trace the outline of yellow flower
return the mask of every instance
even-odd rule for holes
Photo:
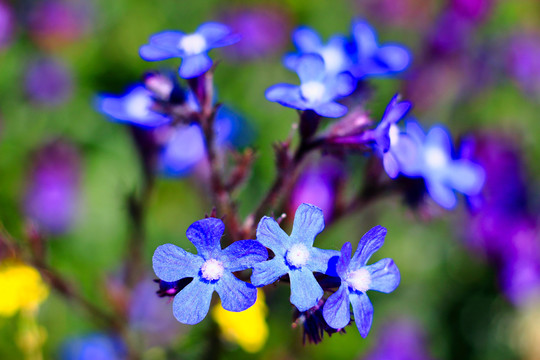
[[[256,353],[262,348],[266,341],[268,336],[268,327],[265,318],[267,311],[264,296],[264,292],[258,288],[258,293],[257,300],[253,306],[242,312],[231,312],[223,309],[221,305],[215,306],[212,311],[212,315],[214,319],[218,324],[225,339],[231,342],[235,342],[247,352]]]
[[[23,263],[11,262],[0,264],[0,287],[1,291],[0,302],[0,316],[11,316],[20,310],[31,310],[36,308],[48,295],[48,288],[43,282],[39,272],[34,268]]]

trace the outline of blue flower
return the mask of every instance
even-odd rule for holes
[[[314,238],[324,229],[324,220],[322,210],[315,206],[304,203],[298,207],[295,215],[292,233],[289,237],[279,226],[275,220],[269,217],[263,217],[258,224],[257,233],[257,241],[274,251],[275,257],[268,261],[258,263],[254,265],[251,280],[253,285],[260,287],[274,282],[282,276],[288,274],[290,279],[291,293],[290,302],[297,307],[299,311],[306,311],[315,306],[323,295],[323,291],[312,272],[328,273],[333,268],[329,263],[331,258],[340,255],[336,250],[325,250],[313,247]]]
[[[352,72],[358,79],[368,76],[377,75],[386,75],[402,71],[406,69],[411,61],[409,52],[405,47],[398,45],[390,45],[378,46],[375,31],[367,22],[358,20],[353,22],[352,27],[352,33],[356,46],[356,60]]]
[[[310,53],[314,53],[319,55],[324,59],[325,68],[328,73],[335,74],[348,70],[352,64],[352,61],[347,50],[348,46],[348,41],[344,36],[338,35],[332,36],[326,45],[323,45],[319,36],[315,31],[310,28],[305,26],[301,26],[294,31],[293,36],[293,41],[299,52],[287,54],[284,58],[284,65],[291,70],[296,71],[298,66],[298,62],[302,55]]]
[[[128,358],[126,345],[124,344],[119,336],[100,333],[95,333],[87,335],[70,338],[63,343],[61,351],[60,359],[65,360],[124,360]]]
[[[183,323],[192,325],[201,322],[208,312],[213,292],[217,291],[221,299],[221,304],[225,310],[237,312],[245,310],[255,303],[257,294],[256,287],[237,278],[232,273],[250,268],[255,264],[267,259],[268,255],[267,251],[261,244],[254,240],[243,240],[235,242],[225,249],[221,250],[220,239],[224,232],[224,223],[218,218],[208,218],[194,222],[188,229],[185,236],[195,245],[198,254],[194,255],[172,244],[161,245],[156,250],[153,256],[153,268],[157,276],[163,281],[172,282],[187,278],[194,279],[175,296],[173,304],[173,313],[177,320]]]
[[[442,126],[433,126],[426,136],[417,122],[411,121],[406,124],[406,133],[416,142],[416,149],[414,153],[414,162],[401,170],[404,175],[411,177],[419,176],[424,178],[427,190],[433,200],[443,207],[448,209],[453,208],[456,204],[455,190],[469,196],[477,195],[482,189],[485,177],[484,169],[480,166],[466,159],[452,159],[452,147],[449,133]]]
[[[277,84],[267,89],[265,95],[268,100],[280,103],[281,105],[301,110],[312,110],[322,116],[333,118],[343,116],[347,111],[347,107],[334,101],[337,98],[346,96],[353,92],[357,83],[349,73],[341,73],[336,75],[328,74],[325,69],[325,64],[323,59],[320,55],[314,54],[303,55],[299,58],[296,70],[301,82],[300,86],[289,84]]]
[[[178,31],[166,31],[153,35],[150,39],[148,44],[141,47],[139,51],[141,58],[147,61],[158,61],[180,56],[183,60],[179,70],[179,75],[183,78],[192,78],[201,75],[211,68],[212,64],[212,60],[207,54],[208,51],[214,48],[230,45],[239,41],[239,36],[231,33],[231,30],[225,25],[213,22],[201,24],[194,33],[188,34]]]
[[[353,309],[354,319],[361,336],[365,338],[368,334],[373,320],[373,307],[366,292],[372,290],[389,293],[396,289],[400,281],[400,273],[392,259],[386,258],[371,265],[365,265],[370,257],[383,245],[386,229],[381,226],[376,226],[366,233],[361,239],[354,255],[351,260],[352,247],[350,242],[345,243],[341,250],[341,255],[336,266],[337,274],[341,280],[341,284],[338,290],[327,299],[323,309],[323,317],[332,328],[340,329],[348,325],[350,321],[350,303]]]
[[[120,122],[125,122],[140,126],[149,127],[155,127],[170,123],[170,118],[152,110],[154,104],[154,100],[151,92],[147,90],[141,85],[137,85],[129,90],[125,95],[119,97],[103,95],[98,98],[97,103],[98,110],[112,118],[114,120]]]

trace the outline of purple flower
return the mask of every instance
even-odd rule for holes
[[[331,218],[333,214],[336,202],[336,194],[340,185],[344,179],[344,171],[341,164],[330,157],[324,157],[315,163],[305,168],[295,183],[291,193],[288,208],[290,214],[295,210],[303,203],[310,203],[322,209],[324,216],[327,220]]]
[[[381,330],[378,340],[372,350],[366,356],[361,359],[365,360],[428,360],[432,359],[428,351],[422,330],[416,322],[410,319],[398,319],[385,324]]]
[[[540,94],[540,66],[540,35],[536,33],[517,34],[511,39],[506,52],[507,56],[507,67],[510,74],[517,82],[523,90],[534,95]]]
[[[137,85],[129,89],[125,95],[119,97],[103,95],[98,98],[97,105],[99,111],[109,116],[112,120],[120,122],[125,122],[140,126],[149,127],[155,127],[166,124],[170,122],[170,118],[162,114],[156,112],[152,110],[154,103],[153,94],[141,85]]]
[[[10,5],[4,1],[0,1],[0,49],[7,47],[11,43],[13,35],[15,22],[13,11]]]
[[[294,31],[293,36],[293,41],[299,53],[293,53],[287,54],[284,58],[284,63],[286,67],[293,71],[297,71],[301,57],[306,54],[317,54],[321,56],[324,62],[326,72],[330,74],[335,74],[350,70],[352,63],[348,50],[348,42],[345,36],[338,35],[332,36],[326,45],[323,44],[318,34],[312,29],[306,26],[301,26]]]
[[[356,57],[352,72],[358,79],[368,76],[381,75],[387,75],[403,71],[409,66],[411,59],[410,55],[407,49],[400,45],[389,45],[379,46],[376,39],[376,35],[374,29],[365,21],[358,20],[353,22],[352,27],[352,33],[356,47]]]
[[[308,204],[303,204],[298,207],[295,215],[292,233],[288,235],[283,231],[275,220],[269,217],[263,217],[258,224],[257,233],[257,241],[274,252],[275,257],[268,261],[258,263],[254,265],[251,280],[253,285],[260,287],[274,282],[287,273],[290,279],[291,292],[290,301],[302,312],[314,307],[323,296],[323,291],[312,272],[326,273],[331,271],[330,259],[339,255],[338,251],[330,250],[325,250],[313,247],[314,238],[324,229],[324,221],[322,209]]]
[[[71,73],[64,63],[54,58],[45,58],[34,61],[28,66],[25,78],[25,90],[30,99],[36,103],[48,105],[58,105],[64,102],[71,96],[73,86]]]
[[[98,333],[71,338],[63,344],[60,358],[63,360],[124,360],[128,358],[127,353],[127,349],[125,345],[118,336],[114,336]]]
[[[238,61],[247,61],[252,60],[281,52],[286,45],[290,28],[290,19],[288,15],[284,10],[277,6],[259,6],[248,8],[234,8],[225,12],[222,16],[223,22],[230,26],[233,32],[239,34],[242,40],[232,46],[226,47],[222,53]]]
[[[406,132],[416,143],[415,162],[400,170],[403,174],[410,177],[420,177],[424,178],[427,190],[433,200],[443,207],[449,209],[456,205],[456,197],[453,190],[457,191],[469,196],[476,195],[481,191],[484,181],[485,175],[482,167],[466,159],[453,159],[450,135],[442,126],[433,126],[426,135],[417,122],[411,121],[406,124]]]
[[[280,103],[281,105],[301,110],[312,110],[322,116],[333,118],[343,116],[347,111],[347,107],[336,102],[335,99],[341,97],[346,96],[352,93],[356,87],[356,83],[353,77],[348,73],[341,73],[336,75],[328,74],[325,68],[325,64],[323,59],[320,55],[314,54],[302,55],[298,60],[296,70],[301,82],[300,86],[289,84],[280,84],[274,85],[267,89],[265,95],[268,100]]]
[[[186,231],[186,236],[196,247],[198,254],[194,255],[172,244],[161,245],[156,250],[153,257],[153,267],[156,274],[162,281],[171,282],[186,278],[194,279],[174,297],[173,312],[177,320],[183,323],[192,325],[201,322],[208,312],[213,292],[217,291],[221,299],[221,304],[225,310],[239,312],[247,309],[255,303],[257,294],[256,287],[237,278],[232,273],[253,267],[257,263],[266,260],[268,256],[266,249],[255,240],[245,240],[237,241],[225,249],[221,250],[220,239],[224,232],[224,223],[218,218],[208,218],[194,222]]]
[[[180,56],[183,60],[179,70],[180,77],[185,78],[192,78],[200,75],[209,70],[212,65],[212,61],[206,52],[214,48],[221,47],[233,44],[239,41],[239,36],[232,34],[231,30],[223,24],[212,22],[201,24],[194,33],[188,34],[178,31],[165,31],[152,36],[148,44],[141,47],[139,52],[141,57],[147,61],[158,61]]]
[[[376,226],[369,231],[361,238],[357,250],[351,260],[352,247],[350,242],[345,243],[341,250],[341,255],[336,266],[337,274],[341,280],[341,284],[338,290],[327,299],[323,309],[323,317],[332,328],[340,329],[346,326],[351,320],[349,302],[353,307],[354,319],[361,336],[365,338],[370,330],[373,318],[373,307],[366,293],[368,290],[372,290],[389,293],[396,289],[400,281],[400,273],[392,259],[386,258],[371,265],[365,265],[370,257],[383,245],[386,229],[381,226]]]
[[[44,146],[37,151],[30,170],[28,183],[24,199],[24,209],[26,214],[41,230],[47,233],[59,235],[69,230],[75,221],[79,212],[80,200],[80,160],[78,152],[71,144],[61,141],[54,141]]]

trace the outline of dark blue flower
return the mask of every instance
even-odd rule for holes
[[[207,52],[214,48],[221,47],[233,44],[239,40],[239,36],[232,34],[230,28],[222,24],[213,22],[201,24],[194,33],[188,34],[178,31],[165,31],[152,36],[148,44],[141,47],[139,52],[141,57],[147,61],[158,61],[180,56],[183,60],[179,70],[179,75],[183,78],[192,78],[201,75],[211,68],[213,63]]]
[[[352,72],[358,79],[368,76],[379,75],[386,75],[396,73],[405,70],[411,62],[409,51],[404,47],[399,45],[389,45],[379,46],[376,39],[376,35],[374,29],[365,21],[358,20],[353,22],[352,27],[352,33],[356,46],[356,59]]]
[[[198,254],[194,255],[172,244],[166,244],[158,247],[153,256],[153,267],[156,274],[162,281],[171,282],[186,278],[194,279],[174,297],[173,312],[177,320],[183,323],[192,325],[201,322],[208,312],[213,292],[217,291],[221,299],[221,304],[225,310],[239,312],[247,309],[255,303],[257,294],[256,287],[237,278],[232,273],[250,268],[255,264],[267,259],[268,254],[265,248],[255,240],[243,240],[235,242],[225,249],[221,250],[220,239],[224,232],[224,223],[218,218],[208,218],[194,222],[186,231],[186,236],[196,247]]]
[[[332,36],[326,45],[323,45],[319,36],[315,31],[310,28],[305,26],[301,26],[293,33],[293,41],[299,52],[287,54],[284,58],[284,65],[288,68],[296,72],[299,62],[302,55],[312,53],[320,55],[324,61],[326,71],[331,74],[336,74],[345,71],[349,71],[352,61],[347,50],[348,46],[348,41],[344,36],[338,35]]]
[[[297,307],[299,311],[306,311],[316,305],[323,295],[323,291],[312,272],[326,273],[331,271],[330,259],[340,254],[334,250],[325,250],[313,247],[314,238],[324,229],[324,221],[322,209],[308,204],[303,204],[298,207],[295,215],[292,233],[288,235],[283,231],[275,220],[269,217],[263,217],[257,227],[257,241],[274,251],[275,257],[268,261],[258,263],[254,265],[251,280],[253,285],[260,287],[274,282],[282,276],[288,274],[290,279],[291,293],[290,302]]]
[[[405,175],[411,177],[419,176],[424,178],[428,192],[435,202],[447,209],[453,208],[456,204],[456,197],[453,190],[463,193],[469,196],[477,195],[481,190],[483,186],[485,175],[483,168],[467,159],[453,159],[450,135],[442,126],[433,126],[426,136],[417,122],[411,121],[406,124],[406,132],[416,143],[414,162],[400,171]]]
[[[102,95],[97,102],[97,106],[99,111],[107,115],[114,120],[120,122],[125,122],[140,126],[149,127],[155,127],[166,124],[170,122],[170,118],[152,110],[154,104],[154,100],[151,92],[147,90],[141,85],[137,85],[129,90],[125,95],[119,97]]]
[[[366,337],[371,327],[373,316],[373,307],[366,293],[368,290],[372,290],[389,293],[396,289],[400,281],[400,273],[392,259],[386,258],[371,265],[365,265],[370,257],[383,245],[386,229],[381,226],[376,226],[366,233],[361,239],[354,255],[351,260],[352,247],[350,242],[345,243],[341,250],[341,255],[336,266],[337,274],[341,280],[341,284],[338,290],[327,299],[323,309],[323,317],[332,328],[340,329],[346,326],[350,321],[350,303],[353,309],[355,322],[362,337]]]
[[[333,118],[343,116],[347,111],[347,107],[336,102],[335,99],[351,94],[355,90],[356,82],[349,73],[331,74],[326,72],[324,60],[320,55],[314,54],[302,55],[298,60],[296,69],[302,85],[282,84],[274,85],[267,89],[265,95],[268,100],[280,103],[281,105],[301,110],[312,110],[322,116]]]

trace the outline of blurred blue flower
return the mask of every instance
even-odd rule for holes
[[[116,96],[101,95],[97,101],[97,107],[99,111],[109,116],[112,120],[120,122],[125,122],[140,126],[149,127],[155,127],[166,124],[170,122],[170,118],[152,110],[154,104],[154,100],[151,92],[141,85],[137,85],[129,89],[126,94],[118,97]]]
[[[330,74],[335,74],[349,70],[352,62],[348,52],[348,42],[345,36],[338,35],[332,36],[326,45],[323,45],[320,37],[314,30],[306,26],[301,26],[294,31],[293,36],[293,41],[299,53],[289,53],[284,58],[284,63],[286,67],[293,71],[297,71],[301,57],[306,54],[318,54],[323,58],[326,72]]]
[[[280,84],[274,85],[267,89],[265,95],[268,100],[280,103],[281,105],[301,110],[312,110],[322,116],[333,118],[343,116],[347,111],[347,107],[336,102],[335,99],[351,94],[354,90],[356,86],[356,82],[352,76],[348,73],[341,73],[336,75],[327,73],[324,61],[320,55],[314,54],[310,54],[299,57],[296,69],[301,82],[301,86],[289,84]]]
[[[389,293],[395,290],[400,282],[400,273],[392,259],[386,258],[371,265],[365,265],[370,257],[383,245],[386,229],[381,226],[376,226],[367,232],[360,240],[357,250],[351,260],[352,247],[350,242],[345,243],[341,250],[341,255],[336,266],[337,274],[341,280],[341,284],[338,290],[327,299],[323,309],[323,317],[332,328],[340,329],[348,325],[350,321],[350,303],[353,309],[354,319],[361,336],[365,338],[370,330],[373,318],[373,307],[366,293],[368,290],[372,290]]]
[[[76,337],[69,339],[63,344],[60,358],[63,360],[124,360],[128,358],[126,346],[123,343],[119,337],[98,333],[89,335]]]
[[[80,157],[76,148],[67,141],[57,140],[44,145],[36,152],[30,170],[24,200],[24,211],[27,217],[35,223],[41,232],[57,235],[63,234],[73,226],[80,212],[81,193],[80,195],[81,170]]]
[[[356,46],[356,59],[351,72],[359,79],[367,76],[382,75],[387,75],[403,71],[409,66],[411,59],[409,51],[404,47],[400,45],[389,45],[379,46],[376,39],[376,35],[374,30],[366,21],[357,20],[352,23],[352,33]]]
[[[457,191],[470,196],[478,194],[481,190],[484,183],[485,173],[481,166],[466,159],[453,159],[450,135],[442,126],[433,126],[426,136],[417,122],[411,121],[406,124],[406,133],[416,142],[415,161],[408,166],[400,169],[403,174],[410,177],[423,177],[425,181],[427,190],[433,200],[443,207],[449,209],[456,205],[456,197],[453,190]]]
[[[265,216],[260,220],[257,230],[257,241],[274,251],[275,257],[268,261],[258,263],[254,265],[251,280],[253,285],[259,287],[267,285],[276,281],[283,275],[288,274],[290,279],[291,292],[290,301],[302,312],[314,307],[323,296],[323,291],[312,272],[328,273],[331,269],[330,261],[333,257],[337,258],[339,252],[332,250],[325,250],[313,247],[314,238],[324,229],[323,211],[319,208],[309,204],[303,204],[298,207],[294,219],[293,229],[290,236],[285,233],[274,219]]]
[[[49,106],[59,105],[67,101],[72,94],[73,88],[73,84],[72,75],[65,63],[59,60],[60,59],[50,58],[42,58],[32,61],[26,70],[25,81],[25,91],[28,97],[34,102],[43,105],[51,105]]]
[[[429,354],[428,348],[425,340],[423,331],[417,323],[411,319],[403,318],[388,322],[383,325],[376,343],[368,354],[361,359],[366,360],[429,360],[433,359]]]
[[[182,176],[188,174],[194,166],[206,157],[206,148],[201,128],[197,123],[190,125],[180,125],[171,129],[172,133],[169,139],[165,144],[159,156],[159,169],[162,174],[169,176]]]
[[[161,245],[156,250],[153,256],[153,267],[156,274],[162,281],[171,282],[186,278],[194,279],[174,297],[173,312],[177,320],[183,323],[192,325],[201,322],[208,312],[213,292],[217,291],[221,299],[221,304],[225,310],[239,312],[247,309],[255,303],[257,294],[256,288],[252,285],[242,281],[234,276],[233,272],[244,270],[259,262],[266,260],[268,256],[266,249],[255,240],[245,240],[237,241],[225,249],[221,250],[220,241],[225,229],[223,222],[216,218],[208,218],[194,222],[188,229],[185,236],[195,245],[198,254],[194,255],[172,244]]]
[[[211,68],[213,63],[207,52],[214,48],[230,45],[240,40],[238,35],[232,33],[230,29],[225,25],[213,22],[201,24],[194,33],[188,34],[178,31],[165,31],[152,36],[148,44],[141,47],[139,52],[141,57],[147,61],[158,61],[180,56],[183,60],[179,70],[179,75],[183,78],[192,78],[201,75]]]

